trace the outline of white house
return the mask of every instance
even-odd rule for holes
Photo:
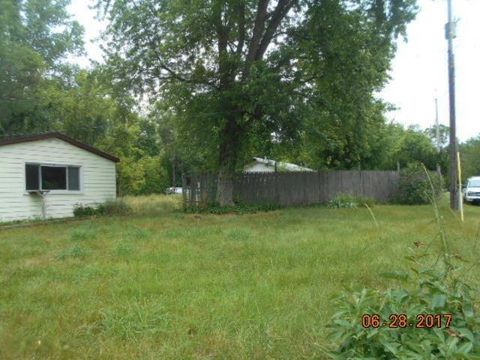
[[[253,162],[244,167],[244,173],[265,172],[297,172],[314,171],[314,170],[294,164],[285,162],[279,162],[265,158],[254,157]]]
[[[75,206],[79,204],[93,206],[116,198],[116,163],[119,159],[104,152],[59,133],[46,133],[48,134],[0,139],[0,222],[40,218],[54,218],[71,217]]]

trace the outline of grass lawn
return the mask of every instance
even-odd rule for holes
[[[396,282],[379,277],[379,273],[407,267],[404,256],[415,249],[414,241],[437,248],[435,220],[431,206],[378,206],[373,209],[379,226],[375,225],[367,209],[298,208],[246,215],[212,215],[184,214],[176,209],[177,201],[160,196],[129,200],[136,210],[134,215],[127,217],[112,217],[0,230],[0,359],[70,359],[74,358],[111,359],[205,359],[209,358],[264,359],[323,358],[322,350],[329,345],[325,328],[335,310],[331,299],[349,285],[355,288],[393,286]],[[448,230],[452,251],[472,261],[479,259],[478,233],[480,216],[480,207],[468,206],[464,225],[442,204],[442,211]],[[469,265],[464,277],[475,285],[479,283],[478,267]]]

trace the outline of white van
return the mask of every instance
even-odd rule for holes
[[[468,179],[466,185],[463,190],[463,194],[465,202],[480,202],[480,176],[476,177],[472,177]]]

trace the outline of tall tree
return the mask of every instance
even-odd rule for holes
[[[312,91],[318,76],[316,70],[324,66],[324,48],[303,45],[327,32],[336,33],[336,27],[315,27],[314,22],[326,20],[320,12],[329,10],[329,16],[336,18],[351,14],[360,18],[360,22],[373,23],[382,36],[380,40],[390,46],[393,38],[404,30],[405,23],[411,19],[415,10],[415,0],[325,0],[321,1],[295,0],[204,0],[194,1],[180,0],[166,1],[144,0],[131,1],[115,0],[98,0],[98,7],[105,11],[110,22],[108,30],[110,63],[118,78],[137,91],[159,96],[170,104],[179,121],[188,124],[193,143],[204,143],[216,157],[214,164],[219,170],[217,200],[223,205],[230,205],[233,201],[231,174],[242,164],[244,152],[253,136],[267,141],[292,141],[298,134],[304,112],[313,109],[310,103],[320,92]],[[344,31],[340,36],[328,38],[338,49],[347,48],[355,32]],[[335,66],[335,57],[333,53],[331,69]],[[375,57],[364,56],[366,62]]]
[[[425,133],[431,140],[436,147],[440,147],[440,149],[446,149],[449,143],[449,132],[450,130],[448,126],[441,124],[440,124],[438,128],[438,139],[437,136],[437,130],[436,126],[425,129]]]
[[[380,164],[380,168],[387,169],[395,169],[398,165],[403,168],[413,163],[421,163],[431,170],[435,170],[438,162],[443,165],[446,160],[443,156],[447,153],[439,153],[427,134],[417,126],[411,126],[407,128],[397,124],[389,124],[384,131],[384,138],[380,140],[380,145],[382,149],[383,160]]]
[[[468,140],[460,145],[460,152],[461,154],[463,178],[464,180],[472,176],[480,176],[480,136],[477,136]]]
[[[65,62],[63,61],[67,55],[77,53],[83,49],[82,34],[83,30],[79,24],[71,19],[66,10],[69,0],[0,0],[0,135],[39,130],[44,130],[49,128],[48,108],[41,107],[42,90],[63,73]]]

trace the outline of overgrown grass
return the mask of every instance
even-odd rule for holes
[[[211,214],[221,215],[226,214],[251,214],[259,212],[266,212],[270,211],[279,210],[282,208],[280,205],[270,204],[260,204],[256,205],[248,204],[236,204],[232,206],[222,206],[215,204],[204,207],[192,208],[188,208],[184,211],[188,213]]]
[[[323,349],[329,346],[325,328],[335,309],[331,299],[345,287],[386,287],[392,284],[378,274],[405,266],[408,246],[438,246],[432,240],[437,232],[431,206],[378,206],[373,209],[378,227],[367,209],[328,209],[324,207],[285,209],[263,213],[236,215],[185,214],[179,211],[178,198],[161,196],[126,199],[135,212],[132,216],[99,218],[66,224],[51,224],[0,231],[0,359],[32,358],[153,359],[201,359],[214,358],[263,359],[324,358]],[[478,240],[480,207],[467,206],[464,225],[444,205],[441,210],[447,225],[452,253],[462,255],[466,260],[475,261],[479,258]],[[479,284],[478,268],[471,262],[463,277],[473,285]]]
[[[150,195],[146,196],[128,196],[124,198],[125,203],[131,207],[134,214],[137,215],[162,215],[166,213],[170,213],[175,210],[180,210],[182,207],[181,203],[182,197],[181,195]]]

